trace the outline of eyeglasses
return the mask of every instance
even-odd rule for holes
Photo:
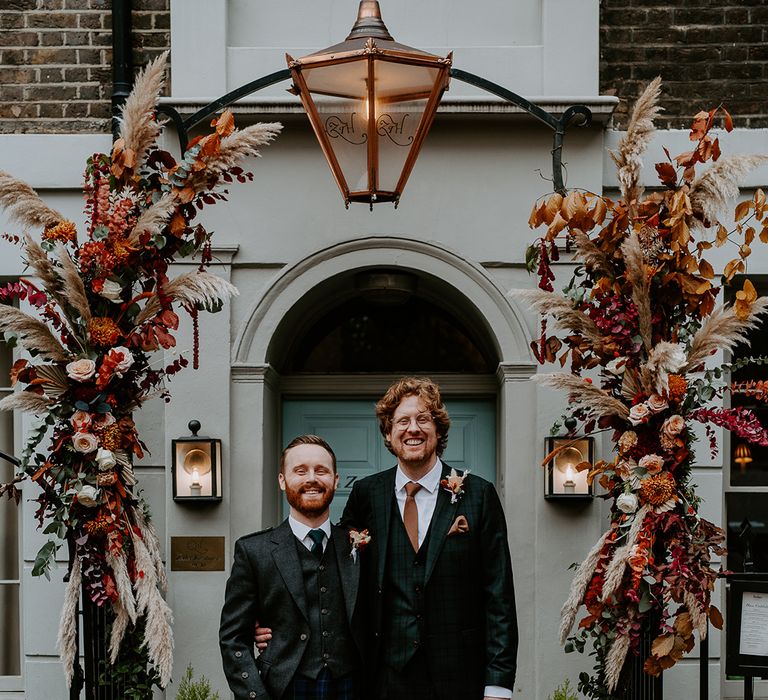
[[[400,429],[407,429],[414,419],[420,428],[425,428],[433,424],[433,419],[431,413],[422,413],[414,417],[406,417],[404,416],[394,421],[395,426]]]

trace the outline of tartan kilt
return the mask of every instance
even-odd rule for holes
[[[356,695],[354,677],[350,675],[340,678],[332,678],[329,669],[323,669],[316,679],[300,676],[296,676],[289,684],[280,700],[359,700],[359,696]]]

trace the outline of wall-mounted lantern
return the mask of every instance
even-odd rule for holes
[[[546,454],[552,456],[546,465],[545,474],[544,495],[546,500],[588,500],[593,498],[593,487],[587,481],[588,470],[578,470],[577,466],[584,462],[593,463],[594,437],[579,437],[570,433],[565,435],[550,437],[546,438]]]
[[[197,435],[202,425],[196,420],[191,420],[188,425],[192,435],[172,440],[172,464],[173,498],[175,502],[204,503],[220,502],[222,498],[221,440]]]
[[[395,42],[382,22],[378,0],[361,0],[356,23],[345,41],[299,59],[285,55],[294,83],[292,91],[299,96],[347,206],[352,202],[376,203],[391,202],[397,204],[450,79],[451,55],[441,57]]]

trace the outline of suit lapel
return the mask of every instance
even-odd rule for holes
[[[272,541],[276,546],[272,552],[272,557],[285,585],[305,619],[307,618],[307,609],[301,564],[296,547],[295,538],[287,520],[286,520],[272,532]]]
[[[438,486],[438,495],[434,513],[431,520],[429,541],[426,561],[425,584],[428,582],[445,541],[447,533],[455,517],[458,506],[458,501],[452,504],[450,495],[442,486]],[[450,468],[445,465],[441,479],[447,476],[450,472]]]
[[[375,527],[374,533],[378,541],[377,546],[378,560],[377,577],[379,589],[383,587],[387,550],[389,538],[389,530],[391,525],[392,503],[394,492],[396,467],[385,472],[375,487],[372,502],[379,505],[374,511]]]
[[[351,620],[358,592],[360,566],[359,555],[357,561],[353,561],[347,530],[332,525],[331,530],[337,561],[342,590],[345,600],[348,620]]]

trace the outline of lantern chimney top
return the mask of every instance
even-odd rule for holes
[[[346,40],[371,37],[372,38],[393,41],[393,38],[388,31],[382,19],[378,0],[361,0],[358,11],[357,19]]]

